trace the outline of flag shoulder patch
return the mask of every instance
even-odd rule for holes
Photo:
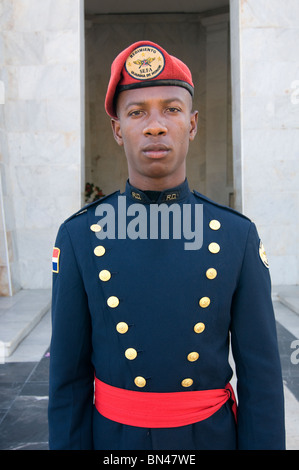
[[[52,272],[57,273],[59,272],[59,265],[60,249],[56,247],[53,248],[52,261]]]

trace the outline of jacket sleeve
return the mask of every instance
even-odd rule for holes
[[[92,449],[92,420],[93,398],[93,369],[91,361],[91,324],[87,298],[80,272],[73,249],[70,237],[64,223],[59,230],[55,245],[60,251],[57,268],[53,274],[52,305],[52,333],[50,353],[49,398],[48,418],[49,426],[49,448],[69,450],[74,449]]]
[[[255,225],[251,223],[238,284],[232,303],[232,317],[231,332],[232,350],[236,368],[237,380],[238,410],[238,448],[251,450],[260,449],[285,449],[283,385],[277,339],[275,319],[271,297],[271,284],[269,270],[259,254],[260,240]]]

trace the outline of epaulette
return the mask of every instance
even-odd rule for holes
[[[203,195],[195,190],[193,190],[194,195],[215,206],[226,211],[230,212],[247,220],[251,222],[251,219],[246,216],[238,211],[228,206],[220,204],[209,198],[208,197]]]
[[[66,219],[64,222],[65,223],[82,214],[88,211],[88,210],[96,205],[100,204],[105,200],[106,200],[112,196],[121,192],[118,190],[108,195],[104,196],[97,200],[87,204],[87,205],[84,206],[79,210]]]

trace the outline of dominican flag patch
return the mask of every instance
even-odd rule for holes
[[[53,248],[52,261],[52,272],[57,273],[59,272],[59,263],[60,249],[56,247]]]

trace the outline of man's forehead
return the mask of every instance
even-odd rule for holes
[[[158,87],[141,88],[137,89],[125,90],[118,94],[117,106],[119,110],[120,106],[126,108],[133,105],[150,105],[151,103],[168,104],[172,103],[177,102],[183,105],[189,105],[192,101],[191,95],[186,89],[176,86],[156,86]]]

